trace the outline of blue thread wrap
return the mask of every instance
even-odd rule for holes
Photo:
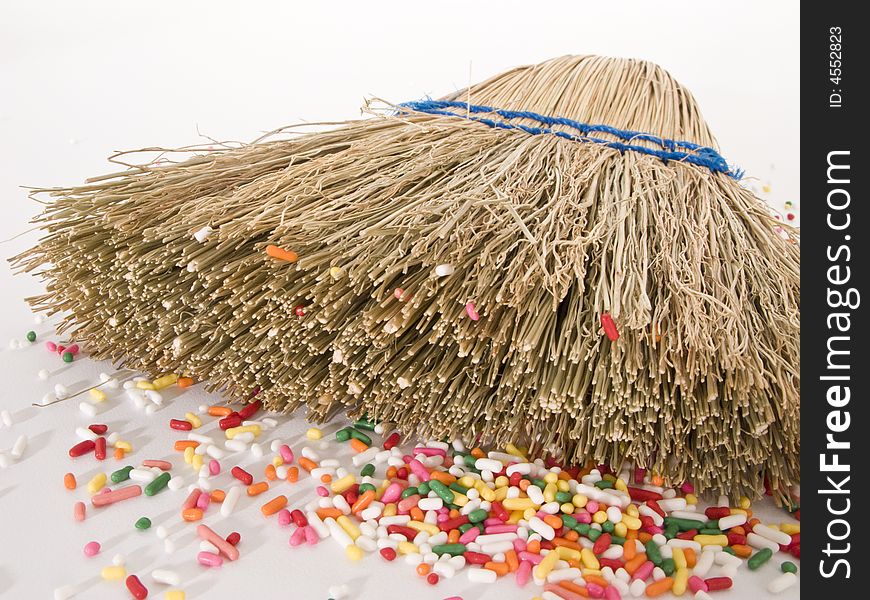
[[[601,124],[588,124],[562,117],[554,117],[527,111],[510,111],[482,105],[471,105],[463,102],[430,100],[403,102],[399,107],[423,113],[463,118],[484,124],[490,127],[511,130],[518,130],[534,135],[548,134],[574,141],[600,144],[621,152],[630,151],[657,157],[666,164],[670,161],[686,162],[704,167],[715,173],[724,173],[737,180],[742,179],[743,171],[731,169],[725,159],[715,149],[690,142],[664,138],[647,133],[621,129]],[[515,119],[527,119],[540,123],[544,127],[536,127],[518,123],[506,122]],[[663,149],[656,149],[629,143],[636,140],[642,140],[656,144]],[[596,133],[607,133],[623,141],[613,141],[589,135]],[[500,121],[472,115],[487,114],[496,114],[507,121]],[[551,129],[556,125],[574,129],[578,134]],[[466,114],[459,114],[448,109],[463,109]]]

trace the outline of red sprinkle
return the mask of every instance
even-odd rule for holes
[[[493,559],[492,558],[491,555],[471,551],[467,551],[462,554],[465,558],[467,563],[474,564],[485,564]]]
[[[193,427],[191,423],[185,420],[171,419],[169,424],[172,429],[182,431],[190,431]]]
[[[439,581],[439,576],[435,573],[429,573],[426,579],[429,584],[432,585],[436,585]]]
[[[392,432],[384,441],[382,447],[386,450],[390,450],[398,444],[400,440],[400,436],[398,432]]]
[[[733,583],[731,577],[716,577],[710,578],[704,580],[708,587],[708,591],[712,591],[723,590],[731,588]]]
[[[295,524],[299,527],[304,527],[308,525],[308,521],[306,517],[302,511],[298,509],[294,509],[291,513],[291,518]]]
[[[129,575],[126,580],[126,585],[131,595],[137,600],[144,600],[148,595],[148,591],[136,575]]]
[[[219,425],[220,429],[225,430],[236,427],[240,426],[242,423],[242,419],[238,413],[233,413],[219,420]]]
[[[251,485],[254,479],[252,475],[240,467],[236,466],[231,469],[232,476],[247,485]]]
[[[95,441],[94,455],[97,460],[105,460],[106,456],[106,438],[102,437],[98,437]]]
[[[610,314],[608,313],[603,313],[600,318],[601,324],[607,336],[611,341],[615,341],[619,338],[619,334],[615,324]]]
[[[238,545],[240,541],[241,537],[238,532],[232,532],[226,537],[226,541],[230,544],[234,546]]]
[[[396,559],[397,554],[395,550],[389,547],[385,547],[380,550],[380,554],[384,559],[388,561],[392,561]]]
[[[261,409],[262,403],[260,400],[256,400],[248,404],[238,411],[238,415],[242,421],[248,420]]]
[[[98,435],[104,435],[108,430],[108,426],[104,424],[92,424],[87,427],[93,432]]]
[[[70,448],[69,452],[69,456],[73,458],[79,457],[90,452],[94,451],[95,447],[95,442],[91,440],[85,440]]]

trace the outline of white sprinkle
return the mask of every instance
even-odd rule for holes
[[[27,436],[22,434],[16,440],[16,441],[12,447],[10,453],[16,460],[20,459],[26,449],[28,441]]]
[[[795,574],[790,572],[785,572],[774,579],[767,585],[767,591],[773,594],[778,594],[791,587],[797,583],[797,578]]]
[[[198,243],[202,243],[213,233],[213,229],[209,226],[205,226],[194,233],[194,237]]]
[[[114,566],[124,566],[126,561],[125,556],[119,553],[114,555],[111,561]]]
[[[97,409],[96,405],[90,403],[85,401],[84,401],[79,404],[79,410],[84,414],[89,417],[94,417],[97,413]]]
[[[40,369],[37,374],[38,378],[41,380],[45,381],[49,379],[50,375],[49,371],[46,369]]]
[[[152,571],[151,576],[156,582],[168,585],[175,586],[179,585],[181,581],[181,578],[179,574],[173,571],[165,569],[156,569]]]
[[[454,273],[454,267],[450,264],[441,264],[436,266],[435,270],[435,274],[439,277],[443,277],[451,275]]]
[[[13,425],[13,419],[11,414],[9,410],[3,409],[5,410],[0,411],[0,420],[5,427],[11,428]]]
[[[68,600],[76,595],[78,591],[76,587],[72,585],[65,585],[54,589],[54,600]]]
[[[328,595],[335,600],[339,600],[343,598],[347,598],[350,594],[350,587],[346,584],[342,584],[340,585],[333,585],[328,588]]]
[[[69,393],[67,388],[63,384],[57,383],[54,387],[54,394],[57,399],[63,399],[67,397]]]
[[[166,539],[168,536],[168,532],[166,528],[164,526],[160,525],[155,530],[156,536],[157,534],[158,539]]]

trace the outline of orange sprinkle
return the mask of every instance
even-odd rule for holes
[[[261,506],[261,511],[266,518],[276,513],[285,507],[288,501],[287,497],[283,495],[279,495],[268,502]]]
[[[77,485],[77,481],[73,473],[66,473],[63,480],[64,481],[64,485],[67,490],[72,490],[76,489]]]
[[[566,480],[566,481],[570,480],[571,476],[569,472],[567,471],[560,471],[557,476],[559,480]]]
[[[266,250],[267,255],[271,257],[292,263],[298,261],[298,254],[291,250],[285,250],[274,245],[267,245]]]
[[[658,581],[652,583],[647,586],[644,593],[649,597],[657,597],[671,590],[673,583],[673,579],[670,577],[666,577]]]
[[[552,542],[554,546],[561,546],[570,548],[580,551],[582,548],[578,543],[567,540],[563,538],[553,538]]]
[[[518,569],[519,565],[518,557],[516,551],[512,549],[505,553],[505,562],[508,566],[510,572],[514,572]]]
[[[536,553],[534,554],[540,553],[541,546],[539,540],[532,540],[527,543],[527,551],[531,553]]]
[[[247,491],[248,496],[255,496],[260,494],[268,490],[269,486],[268,482],[262,481],[264,482],[258,482],[248,486]]]
[[[395,478],[397,474],[397,468],[393,466],[389,466],[386,472],[386,475],[387,479],[391,479]]]
[[[652,485],[660,487],[664,485],[664,479],[659,475],[653,475],[651,478],[651,483]]]
[[[741,526],[736,526],[729,529],[729,532],[741,535],[746,535],[746,533],[745,529]]]
[[[637,552],[636,548],[636,544],[634,540],[627,540],[623,545],[623,559],[627,561],[633,559]]]
[[[349,443],[352,449],[358,453],[364,452],[370,447],[363,442],[355,438],[352,438]]]
[[[198,508],[195,507],[191,508],[187,508],[182,511],[182,516],[183,520],[190,522],[201,520],[203,516],[203,511]]]
[[[562,527],[562,520],[558,516],[552,515],[546,515],[543,519],[545,523],[546,523],[555,529],[558,529]]]
[[[266,479],[270,481],[274,481],[277,477],[276,469],[273,464],[269,464],[265,467],[264,474]]]
[[[218,503],[222,503],[224,501],[226,494],[224,491],[225,490],[217,489],[211,492],[210,497],[211,501]]]
[[[422,578],[429,574],[431,568],[429,564],[425,563],[421,563],[416,567],[416,571]]]
[[[301,467],[310,473],[314,468],[317,468],[317,463],[303,456],[298,458],[298,462]]]
[[[453,529],[448,532],[448,543],[458,543],[461,533],[458,529]]]
[[[208,407],[207,411],[210,416],[221,417],[225,417],[231,414],[233,411],[230,407],[224,406],[213,405]]]
[[[574,530],[570,530],[563,536],[566,540],[570,541],[575,542],[579,539],[579,533],[578,533]]]
[[[368,490],[359,496],[356,502],[352,505],[351,509],[353,513],[357,513],[363,510],[368,507],[375,498],[376,494],[374,490]]]
[[[519,487],[522,491],[526,491],[531,483],[531,481],[525,479],[521,479],[519,483]]]
[[[189,377],[179,377],[176,383],[177,383],[178,387],[182,388],[186,388],[192,386],[194,382],[193,378]]]
[[[192,440],[177,440],[174,444],[174,450],[182,452],[189,447],[196,448],[199,444],[199,442]]]
[[[636,530],[629,530],[626,535],[625,538],[628,540],[636,540],[638,536],[638,531]]]
[[[496,562],[490,561],[484,564],[483,568],[493,571],[500,577],[506,575],[509,571],[508,565],[504,562]]]
[[[460,511],[456,509],[451,509],[449,513],[449,518],[454,519],[460,517],[461,515]]]
[[[123,449],[121,448],[116,448],[113,455],[116,460],[123,460],[125,457],[125,453]]]
[[[288,468],[286,480],[289,482],[294,483],[298,481],[299,473],[299,469],[294,466]]]
[[[320,479],[322,483],[327,484],[331,483],[332,481],[332,477],[331,475],[327,473],[328,474],[323,474]]]
[[[752,553],[752,548],[747,545],[736,544],[731,546],[736,556],[743,558],[748,558]]]
[[[634,573],[647,559],[646,553],[642,552],[638,552],[634,558],[626,562],[624,566],[625,570],[630,574],[628,575],[633,575]]]
[[[329,518],[327,517],[337,518],[343,514],[340,509],[334,508],[320,508],[316,510],[316,514],[322,519]]]
[[[589,573],[582,576],[584,580],[588,583],[594,583],[600,586],[605,587],[609,585],[608,581],[602,577],[591,573]]]
[[[652,539],[652,535],[646,532],[639,532],[638,535],[638,540],[645,544],[647,542]]]
[[[697,556],[693,548],[684,548],[683,550],[687,565],[688,568],[694,568],[697,560]]]
[[[431,479],[435,479],[448,486],[456,481],[456,477],[445,471],[433,471],[430,475]]]
[[[589,594],[585,587],[579,585],[569,580],[564,580],[556,584],[560,587],[584,597],[588,597]]]
[[[471,450],[470,454],[476,458],[484,458],[486,455],[482,449],[478,447],[475,447],[475,448]]]
[[[422,510],[415,506],[410,509],[409,514],[412,520],[419,521],[424,521],[425,515]]]

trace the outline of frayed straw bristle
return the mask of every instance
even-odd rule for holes
[[[52,200],[37,220],[47,233],[38,246],[12,260],[25,271],[43,271],[48,291],[31,302],[38,309],[69,312],[63,326],[98,358],[108,358],[153,372],[174,371],[190,374],[233,397],[244,397],[257,386],[268,407],[286,411],[307,405],[311,419],[324,418],[339,410],[397,423],[404,431],[435,437],[458,435],[492,443],[519,441],[575,461],[634,462],[705,489],[759,493],[764,477],[775,490],[799,480],[799,248],[794,232],[780,237],[765,205],[731,177],[692,165],[557,137],[493,128],[458,117],[371,106],[372,117],[328,130],[205,153],[169,166],[147,165],[73,188],[46,190]],[[509,71],[447,99],[554,115],[713,146],[714,141],[690,94],[658,67],[647,62],[593,57],[567,57]],[[291,264],[265,256],[267,244],[294,250],[299,260]],[[619,327],[619,339],[611,342],[600,327],[606,313]],[[202,243],[193,236],[206,225],[214,230]],[[437,266],[450,264],[452,275],[438,276]],[[480,320],[469,319],[466,304],[475,306]]]

